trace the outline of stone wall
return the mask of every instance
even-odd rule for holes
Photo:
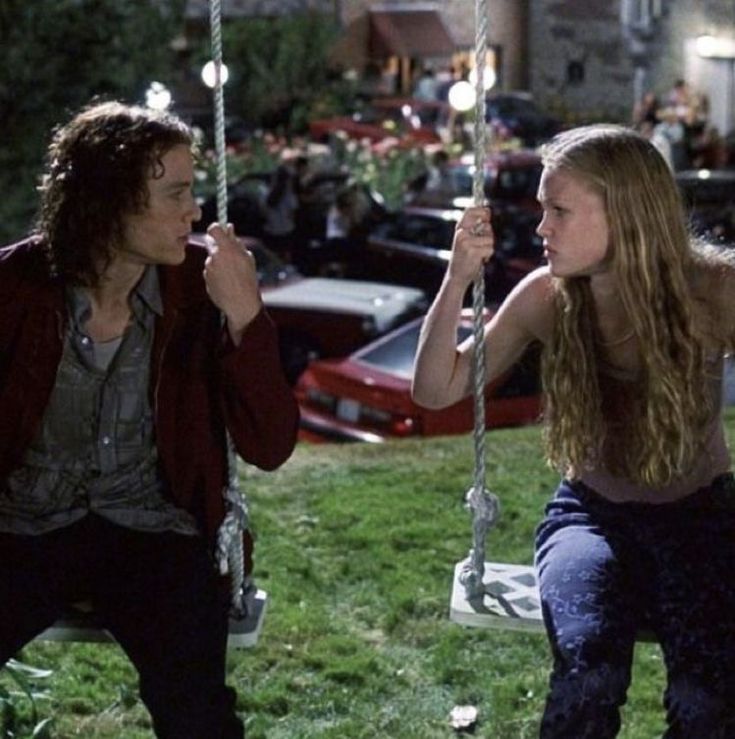
[[[620,20],[620,0],[530,0],[529,33],[529,87],[535,99],[546,107],[556,110],[570,119],[602,119],[628,121],[634,102],[634,82],[635,72],[629,46],[623,36]],[[645,87],[664,97],[676,79],[685,76],[686,63],[685,48],[687,40],[708,33],[733,37],[735,33],[735,4],[730,0],[661,0],[664,14],[654,29],[654,35],[648,44],[646,58]]]
[[[633,71],[620,30],[618,0],[531,0],[529,32],[530,89],[535,99],[542,105],[560,112],[579,112],[597,118],[618,118],[630,111]]]

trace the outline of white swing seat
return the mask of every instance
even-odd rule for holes
[[[450,620],[465,626],[539,632],[543,633],[544,629],[539,596],[534,569],[531,565],[521,565],[489,562],[485,562],[482,597],[468,599],[465,587],[459,578],[467,561],[463,560],[455,566],[450,608]]]
[[[93,611],[79,608],[72,608],[68,613],[35,638],[38,640],[47,641],[104,643],[115,641],[109,632],[101,627]],[[264,590],[257,589],[253,602],[252,612],[244,619],[230,619],[229,625],[228,648],[247,648],[255,646],[261,631],[267,606],[268,595]]]
[[[450,620],[464,626],[532,632],[541,634],[545,633],[538,588],[535,571],[532,565],[524,565],[490,562],[484,562],[483,589],[482,597],[468,599],[465,588],[460,579],[466,560],[457,563],[455,567],[450,606]],[[655,635],[644,629],[637,633],[637,642],[657,642]]]

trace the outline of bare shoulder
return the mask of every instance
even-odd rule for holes
[[[542,266],[530,273],[516,285],[497,313],[502,321],[501,314],[505,314],[524,328],[532,338],[546,342],[551,333],[553,322],[554,284],[548,266]]]
[[[713,250],[704,253],[696,259],[690,278],[693,296],[695,300],[705,302],[714,308],[735,307],[735,256],[721,250]]]
[[[730,344],[730,337],[735,336],[735,256],[721,250],[712,250],[704,253],[696,259],[690,278],[692,293],[698,316],[703,322],[704,331],[717,337],[725,337]]]

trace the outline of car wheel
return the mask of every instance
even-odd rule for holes
[[[281,362],[286,378],[291,385],[295,384],[298,378],[310,362],[321,357],[321,352],[319,346],[311,337],[301,334],[285,332],[279,337],[279,346]]]

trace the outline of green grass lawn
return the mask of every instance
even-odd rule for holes
[[[448,719],[453,705],[474,704],[480,711],[475,736],[509,739],[536,736],[546,688],[549,660],[545,636],[462,628],[447,617],[453,565],[465,557],[471,542],[470,519],[462,500],[472,478],[472,446],[469,437],[388,443],[384,445],[300,446],[288,463],[275,473],[243,470],[243,487],[250,497],[257,538],[256,577],[271,599],[262,637],[254,649],[230,652],[229,680],[239,693],[239,707],[246,719],[249,738],[429,739],[455,736]],[[137,697],[134,672],[116,646],[33,643],[19,656],[25,663],[53,670],[53,675],[39,684],[38,714],[54,718],[48,736],[129,739],[151,736],[147,714]],[[487,438],[488,484],[502,501],[501,521],[488,540],[488,559],[530,563],[534,528],[558,477],[541,463],[538,427],[491,432]],[[637,649],[633,683],[620,736],[630,739],[651,739],[664,731],[661,700],[664,678],[658,646],[642,643]],[[728,428],[735,433],[735,415],[728,415]],[[0,672],[0,686],[8,686],[8,676]],[[27,716],[22,698],[15,704]]]

